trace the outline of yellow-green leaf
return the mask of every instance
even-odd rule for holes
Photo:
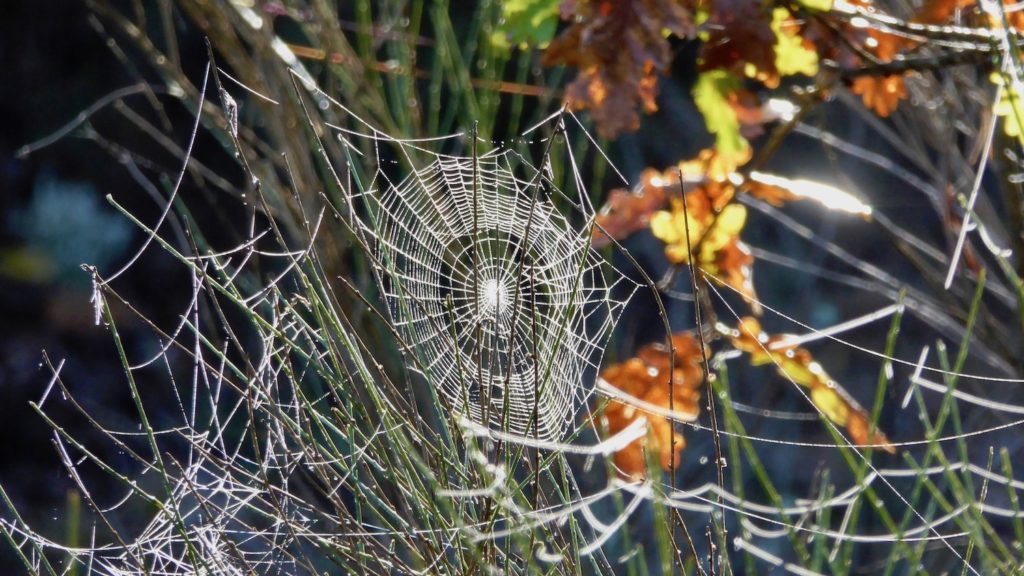
[[[559,0],[507,0],[502,5],[502,18],[501,22],[491,38],[493,44],[498,47],[507,49],[513,46],[524,47],[528,45],[534,45],[544,49],[556,33],[559,17]]]
[[[810,392],[811,400],[831,421],[840,426],[845,426],[848,421],[850,410],[849,404],[837,393],[835,389],[824,386],[816,386],[811,388]]]
[[[650,228],[654,236],[666,244],[665,251],[666,257],[673,263],[688,263],[690,259],[688,250],[686,230],[689,230],[689,245],[697,245],[703,235],[705,226],[691,215],[688,221],[679,201],[673,201],[672,211],[660,211],[654,214],[650,221]]]
[[[826,12],[831,10],[835,0],[797,0],[797,4],[814,11]]]
[[[693,90],[695,104],[703,116],[708,131],[716,137],[716,154],[723,159],[733,159],[735,165],[741,164],[750,157],[750,145],[740,132],[740,123],[736,112],[728,98],[729,94],[740,88],[740,81],[726,70],[712,70],[700,74]]]
[[[803,39],[795,30],[793,26],[786,25],[793,22],[790,12],[786,8],[778,7],[773,10],[773,16],[771,27],[777,38],[777,43],[775,47],[776,67],[780,75],[785,76],[797,74],[812,76],[818,73],[818,56],[815,51],[807,49],[803,44]]]
[[[994,105],[993,112],[1003,119],[1003,129],[1006,135],[1017,138],[1024,145],[1024,104],[1021,100],[1022,87],[1020,82],[1009,81],[1002,75],[998,73],[991,73],[990,80],[995,84],[1004,87],[1002,98]]]
[[[747,213],[743,205],[732,203],[723,208],[714,221],[714,225],[703,238],[702,250],[706,250],[712,253],[720,250],[741,232],[744,226]]]

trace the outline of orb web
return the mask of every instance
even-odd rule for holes
[[[363,194],[369,216],[363,225],[373,245],[379,273],[378,282],[393,323],[410,345],[418,349],[423,361],[413,366],[448,402],[455,411],[491,428],[547,439],[560,438],[589,394],[588,375],[597,367],[605,341],[624,303],[612,298],[612,288],[626,279],[591,248],[589,231],[573,228],[540,187],[543,180],[536,170],[508,151],[472,158],[438,156],[431,164],[408,175],[397,185],[389,184]],[[514,167],[533,173],[527,178],[517,177]]]

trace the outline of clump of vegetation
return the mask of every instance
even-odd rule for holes
[[[54,434],[56,448],[79,495],[64,544],[24,520],[5,491],[0,530],[33,574],[468,573],[836,573],[1016,573],[1023,563],[1024,525],[1012,463],[1019,455],[1024,309],[1024,190],[1021,183],[1019,8],[1015,3],[709,0],[519,0],[456,10],[442,2],[362,0],[340,9],[322,0],[218,4],[181,0],[155,7],[94,2],[92,24],[139,82],[114,92],[57,132],[92,138],[162,206],[154,219],[126,210],[122,191],[108,198],[143,238],[123,267],[90,267],[96,322],[108,330],[122,365],[134,426],[98,418],[65,381],[59,361],[35,408]],[[182,274],[182,308],[163,324],[120,288],[141,259],[170,257]],[[94,428],[96,439],[76,436],[53,413],[57,404]],[[60,138],[46,138],[21,152],[44,155]],[[108,132],[92,125],[101,114],[118,126]],[[123,489],[115,499],[86,478]]]

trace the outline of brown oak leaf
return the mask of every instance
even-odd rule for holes
[[[709,31],[700,53],[702,70],[724,69],[732,71],[741,77],[747,76],[756,78],[770,88],[778,87],[779,80],[775,56],[776,33],[771,29],[772,13],[761,0],[715,0],[711,5],[706,25]]]
[[[561,7],[561,18],[574,21],[566,30],[552,41],[542,58],[545,65],[564,65],[577,68],[578,75],[566,90],[566,103],[573,110],[588,109],[601,136],[611,138],[625,131],[635,130],[639,125],[638,106],[648,113],[656,111],[657,75],[667,71],[672,59],[672,54],[665,29],[680,38],[694,35],[690,11],[676,0],[566,0]]]

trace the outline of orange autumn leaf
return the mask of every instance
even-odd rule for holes
[[[661,466],[667,470],[679,462],[679,455],[685,447],[685,440],[680,430],[675,432],[675,447],[672,446],[673,422],[664,416],[646,411],[633,404],[644,403],[666,409],[673,408],[676,413],[696,418],[699,412],[700,387],[703,382],[701,343],[694,334],[687,332],[673,334],[672,341],[675,352],[670,388],[670,354],[664,343],[653,343],[641,347],[635,357],[607,368],[601,374],[602,380],[636,399],[613,399],[605,406],[603,414],[606,421],[608,434],[614,434],[624,429],[641,416],[647,420],[648,432],[646,437],[638,439],[614,454],[614,462],[625,476],[635,479],[644,478],[647,469],[645,451],[656,456]]]
[[[851,92],[860,95],[866,107],[883,117],[887,117],[897,108],[899,101],[907,97],[902,75],[879,77],[864,75],[854,79],[850,87]],[[842,32],[881,62],[890,62],[911,43],[906,39],[883,31],[875,27],[859,29],[846,24],[841,28]],[[862,56],[851,52],[848,47],[839,48],[844,44],[837,38],[830,38],[838,50],[843,50],[842,65],[852,67],[864,64]],[[869,0],[851,0],[850,3],[869,13],[883,13]],[[832,60],[840,60],[839,54],[831,54]]]
[[[901,52],[915,43],[905,35],[898,35],[877,26],[872,26],[862,29],[856,29],[852,30],[864,49],[875,57],[879,62],[890,62]],[[855,0],[851,2],[870,13],[885,15],[884,12],[875,7],[870,1],[862,0]]]
[[[1024,32],[1024,12],[1018,9],[1012,11],[1008,10],[1005,13],[1007,21],[1010,27],[1018,32]],[[1016,2],[1004,2],[1004,5],[1007,6],[1018,3]]]
[[[885,77],[873,76],[862,76],[855,79],[850,87],[853,93],[860,95],[866,107],[882,117],[888,117],[898,106],[900,101],[907,98],[904,75],[890,75]],[[863,41],[865,49],[874,56],[878,62],[887,63],[892,62],[902,52],[914,44],[911,40],[876,28],[869,28]]]
[[[816,20],[809,20],[803,34],[804,41],[817,48],[820,58],[828,59],[846,70],[872,66],[875,62],[888,63],[897,59],[902,53],[915,46],[915,42],[906,36],[889,32],[878,26],[855,26],[851,23],[840,23],[832,27]],[[907,98],[903,75],[894,75],[879,77],[864,75],[854,79],[850,87],[850,91],[860,96],[866,107],[883,117],[887,117],[897,108],[900,101]],[[870,0],[847,0],[847,3],[869,14],[886,15]],[[949,0],[936,0],[941,3]],[[950,0],[958,3],[962,0]]]
[[[713,261],[703,264],[704,271],[714,275],[717,280],[737,290],[751,306],[756,315],[761,313],[761,307],[756,300],[756,294],[752,279],[752,267],[754,259],[748,246],[735,237],[714,253]]]
[[[711,210],[718,212],[731,202],[735,193],[735,187],[729,179],[709,179],[711,165],[717,156],[714,150],[706,149],[694,160],[681,162],[678,167],[661,172],[650,168],[644,170],[641,175],[641,184],[631,191],[622,188],[612,190],[603,206],[597,211],[591,244],[596,248],[607,246],[610,242],[609,238],[622,241],[635,233],[648,227],[653,216],[664,209],[671,196],[680,194],[680,174],[685,182],[683,189],[699,186],[703,194],[687,195],[688,209],[692,216],[702,220],[707,218]],[[780,201],[795,199],[794,193],[778,187],[751,181],[748,192],[775,205],[781,205]],[[735,173],[727,172],[730,177]]]
[[[867,48],[873,53],[880,62],[891,62],[898,54],[909,46],[911,42],[905,38],[879,30],[879,29],[872,28],[868,30],[868,37],[865,43]]]
[[[992,28],[996,29],[1000,29],[1004,27],[1003,18],[1005,16],[1006,22],[1013,31],[1020,32],[1024,31],[1024,13],[1020,9],[1017,0],[1002,0],[1003,10],[999,13],[993,14],[989,17],[989,21]]]
[[[736,290],[758,310],[752,278],[753,258],[748,248],[738,237],[746,222],[747,211],[745,207],[732,201],[736,193],[735,186],[728,178],[731,174],[716,178],[707,178],[686,193],[685,198],[675,197],[670,199],[669,209],[659,211],[650,218],[650,225],[653,235],[665,243],[665,256],[672,264],[691,264],[691,249],[697,264],[702,271],[710,275],[718,282],[729,286]],[[679,170],[687,180],[699,172],[701,163],[707,160],[705,156],[696,161],[682,163]]]
[[[723,154],[716,148],[708,148],[699,152],[696,158],[680,162],[677,168],[668,169],[661,178],[676,178],[680,172],[687,183],[701,184],[707,191],[707,195],[715,200],[713,208],[719,210],[732,201],[735,191],[735,183],[739,177],[737,170],[750,160],[750,155],[733,158],[723,158]]]
[[[890,75],[881,77],[871,76],[861,76],[855,79],[849,89],[854,93],[860,95],[866,107],[876,112],[879,116],[888,117],[897,107],[900,101],[907,98],[907,94],[902,75]]]
[[[917,23],[930,24],[942,24],[950,21],[958,10],[963,10],[975,5],[975,0],[926,0],[916,14],[912,21]]]
[[[653,214],[664,207],[671,187],[678,187],[678,179],[674,182],[662,178],[658,170],[646,169],[641,176],[642,184],[634,190],[616,189],[611,191],[607,200],[596,216],[596,225],[593,231],[592,244],[596,249],[610,244],[609,237],[616,240],[624,240],[634,233],[647,228]]]
[[[774,364],[779,374],[808,389],[812,403],[834,424],[845,427],[851,441],[858,445],[874,445],[893,455],[896,450],[884,433],[878,430],[869,436],[869,414],[838,383],[831,379],[824,369],[804,347],[783,345],[790,335],[769,335],[762,331],[760,324],[753,316],[741,319],[738,329],[730,331],[728,335],[734,347],[749,354],[751,364],[756,366]]]
[[[926,24],[944,24],[954,21],[959,13],[962,18],[971,16],[970,12],[978,13],[980,9],[976,0],[926,0],[910,22]],[[1005,9],[1004,15],[1009,26],[1019,32],[1024,31],[1024,13],[1016,7],[1018,0],[1002,0],[1002,4]],[[988,18],[989,24],[995,28],[1003,27],[1002,14],[997,14]]]
[[[747,181],[745,188],[747,192],[752,196],[762,200],[776,207],[781,207],[787,202],[801,198],[790,190],[777,186],[761,182],[752,179]]]
[[[699,265],[711,265],[716,261],[718,251],[722,250],[736,238],[744,226],[746,217],[746,207],[736,204],[729,204],[716,212],[711,207],[714,201],[708,194],[708,188],[698,187],[686,194],[685,206],[682,199],[673,198],[670,202],[670,210],[657,212],[651,219],[651,228],[654,235],[666,244],[665,253],[668,260],[675,264],[689,264],[691,259],[690,249],[694,250]]]
[[[1024,31],[1024,10],[1006,10],[1002,15],[987,17],[980,13],[976,0],[925,0],[910,22],[916,24],[939,25],[966,19],[977,22],[981,19],[994,29],[1003,28],[1003,15],[1008,26],[1018,32]],[[853,93],[860,95],[866,107],[883,117],[888,117],[907,96],[905,81],[906,74],[879,77],[871,76],[862,76],[855,79],[850,88]],[[892,62],[903,52],[915,46],[914,40],[872,27],[863,32],[862,46],[880,62]],[[872,12],[878,11],[866,0],[851,0],[852,3]],[[1004,7],[1016,6],[1018,0],[1001,0]]]

